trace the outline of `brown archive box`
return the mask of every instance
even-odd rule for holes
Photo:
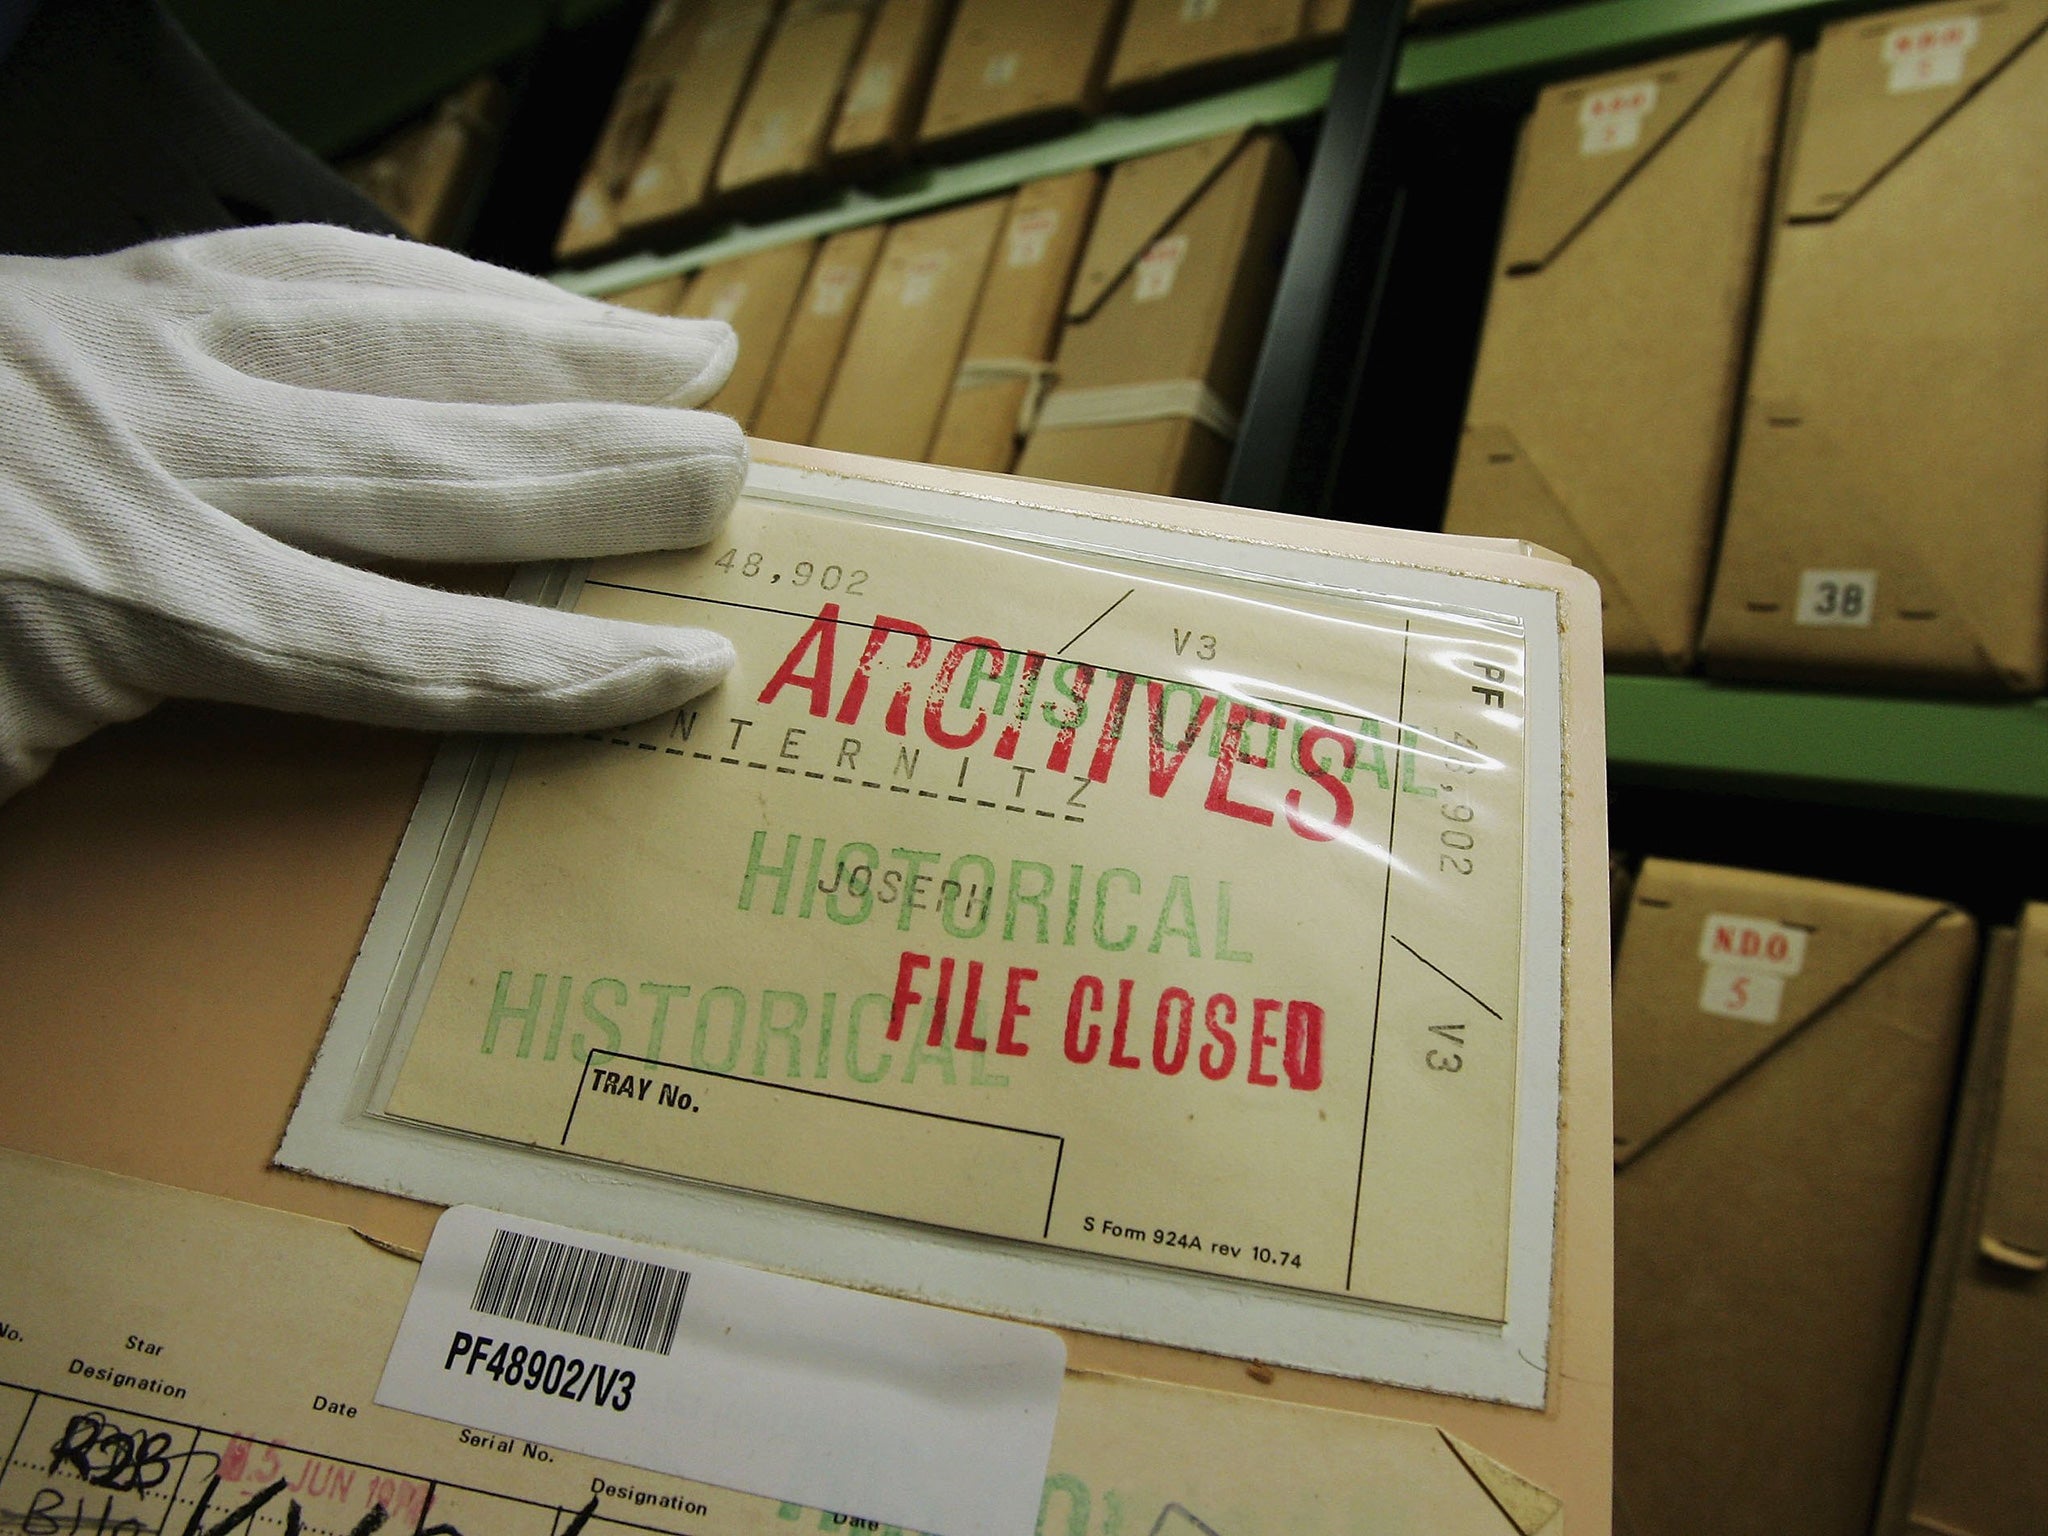
[[[437,1211],[429,1206],[289,1172],[269,1162],[361,941],[436,744],[430,736],[176,701],[68,749],[44,779],[0,806],[0,973],[10,985],[0,1062],[0,1145],[343,1223],[399,1252],[423,1250]],[[1604,948],[1593,902],[1567,903],[1566,988],[1583,1002],[1565,1042],[1565,1144],[1549,1406],[1544,1412],[1362,1383],[1117,1339],[1068,1334],[1070,1369],[1078,1375],[1179,1383],[1228,1394],[1251,1411],[1294,1403],[1431,1424],[1483,1482],[1505,1513],[1482,1528],[1506,1536],[1606,1531],[1610,1184],[1594,1178],[1608,1135]],[[1247,1520],[1223,1531],[1287,1529],[1290,1507],[1318,1508],[1333,1453],[1320,1436],[1299,1446],[1277,1438]],[[1001,484],[944,470],[880,466],[796,450],[756,456],[825,474],[856,473],[1000,498]],[[1049,1508],[1063,1531],[1069,1514],[1093,1533],[1114,1528],[1116,1481],[1064,1481]],[[1596,867],[1605,787],[1597,772],[1575,792],[1570,868]],[[1506,569],[1508,551],[1434,549],[1418,540],[1411,558],[1484,575]],[[1598,668],[1570,668],[1571,717],[1598,725]],[[1130,1432],[1140,1441],[1179,1447],[1189,1420],[1141,1415]],[[1281,518],[1189,507],[1188,517],[1222,527],[1251,516],[1297,538]],[[1194,1536],[1207,1527],[1170,1510],[1157,1536]],[[1532,1482],[1563,1500],[1571,1515],[1562,1525]],[[1108,498],[1078,490],[1070,505],[1108,504]],[[1590,597],[1567,587],[1576,614]]]
[[[409,235],[429,243],[448,244],[453,238],[493,160],[506,116],[506,89],[495,79],[484,75],[442,99],[427,119],[396,132],[373,153],[340,167],[344,175],[387,210]]]
[[[720,195],[759,194],[766,189],[809,181],[822,175],[830,136],[848,76],[875,11],[875,0],[789,0],[762,55],[743,104],[733,122],[714,180]]]
[[[882,0],[850,77],[831,134],[829,152],[832,162],[849,170],[906,157],[914,144],[934,70],[952,13],[952,0]]]
[[[1902,1519],[1881,1528],[1882,1536],[2034,1536],[2048,1517],[2048,1460],[2040,1449],[2048,1435],[2048,905],[2028,905],[2000,969],[1991,969],[1956,1138],[1951,1183],[1959,1218],[1935,1250],[1921,1329],[1935,1372],[1915,1445],[1902,1444],[1910,1492]]]
[[[953,382],[996,239],[1005,221],[1010,197],[984,200],[891,226],[814,435],[816,446],[910,460],[924,459]]]
[[[1340,38],[1348,27],[1355,0],[1308,0],[1303,20],[1304,38],[1314,41],[1319,41]]]
[[[1786,44],[1774,39],[1724,45],[1544,90],[1524,130],[1444,529],[1528,538],[1565,555],[1601,581],[1606,656],[1613,665],[1683,672],[1690,664],[1705,599],[1788,65]]]
[[[670,81],[659,116],[620,199],[616,217],[622,230],[632,232],[667,225],[696,213],[711,196],[716,168],[779,8],[777,0],[699,0],[700,15],[686,57]]]
[[[1113,99],[1138,96],[1173,83],[1220,77],[1234,68],[1249,68],[1256,59],[1293,46],[1307,36],[1304,0],[1132,0],[1108,74],[1106,90]]]
[[[1078,120],[1095,111],[1125,0],[1063,0],[1057,5],[1038,0],[960,0],[934,79],[919,137],[926,146],[969,137],[1020,134]]]
[[[1615,979],[1617,1321],[1616,1520],[1623,1536],[1692,1536],[1709,1510],[1714,1530],[1862,1536],[1870,1527],[1915,1298],[1976,948],[1969,917],[1936,901],[1798,878],[1649,859],[1640,871],[1622,936]]]
[[[704,269],[693,279],[677,313],[687,316],[722,320],[733,326],[739,341],[738,358],[730,378],[705,407],[731,415],[746,430],[754,416],[811,263],[813,242],[799,242],[727,260]]]
[[[707,8],[690,0],[661,0],[650,12],[589,161],[575,191],[557,241],[556,256],[564,261],[587,255],[616,242],[621,232],[619,205],[664,112],[673,82],[690,60]]]
[[[687,291],[689,278],[679,274],[657,279],[603,295],[605,302],[654,314],[668,315],[676,313]]]
[[[797,300],[750,429],[754,435],[781,442],[808,444],[814,432],[884,236],[884,226],[876,224],[843,231],[823,241]]]
[[[1201,142],[1123,163],[1110,176],[1076,279],[1056,360],[1056,380],[1016,469],[1039,478],[1191,497],[1213,495],[1227,467],[1230,445],[1277,281],[1281,253],[1298,200],[1298,174],[1288,149],[1270,133],[1246,133]]]
[[[931,462],[964,468],[1007,471],[1014,462],[1048,379],[1062,311],[1100,186],[1098,172],[1086,169],[1024,185],[1017,191],[995,249],[963,355],[928,455]]]
[[[1712,672],[2032,691],[2048,680],[2048,452],[2048,23],[2048,0],[1996,0],[1856,17],[1823,32],[1789,159],[1789,183],[1774,243],[1704,649]]]

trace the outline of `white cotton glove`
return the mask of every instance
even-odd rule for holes
[[[170,696],[204,697],[426,729],[565,730],[646,718],[702,692],[732,665],[729,642],[703,631],[619,623],[432,590],[356,570],[328,557],[499,562],[687,547],[716,533],[745,475],[745,442],[731,419],[692,410],[723,383],[736,353],[729,327],[612,307],[430,247],[320,226],[282,226],[186,237],[91,259],[0,258],[0,800],[35,778],[60,748]]]

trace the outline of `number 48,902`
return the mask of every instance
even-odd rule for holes
[[[788,568],[787,577],[790,585],[797,587],[817,586],[820,590],[860,596],[870,575],[866,570],[833,564],[820,566],[809,560],[798,560]],[[751,579],[765,575],[772,584],[784,581],[784,572],[768,570],[766,558],[761,551],[743,551],[730,546],[715,558],[712,565],[729,574]]]

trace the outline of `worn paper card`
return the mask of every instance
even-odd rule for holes
[[[1230,1282],[1317,1306],[1373,1304],[1498,1329],[1546,1283],[1556,1148],[1558,808],[1555,596],[1538,590],[1072,519],[850,509],[760,471],[722,539],[695,552],[597,562],[570,595],[584,613],[713,628],[733,638],[741,661],[724,685],[679,711],[623,730],[524,744],[490,783],[444,902],[416,925],[417,970],[392,980],[384,1009],[391,1043],[365,1096],[371,1115],[563,1158],[1041,1253]]]
[[[39,1237],[0,1248],[0,1526],[24,1536],[143,1536],[147,1533],[305,1532],[310,1536],[792,1536],[901,1529],[855,1514],[743,1493],[379,1405],[373,1396],[418,1267],[338,1226],[0,1151],[0,1230]],[[1076,1536],[1538,1536],[1562,1523],[1559,1501],[1433,1425],[1313,1409],[1116,1378],[1070,1375],[1064,1383],[1050,1469],[1020,1528]],[[788,1459],[799,1475],[816,1476],[800,1450]]]

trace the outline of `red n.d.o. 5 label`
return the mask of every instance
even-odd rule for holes
[[[1480,608],[1299,585],[747,498],[718,542],[687,554],[604,561],[589,569],[577,605],[587,613],[718,629],[736,641],[739,667],[713,694],[637,727],[520,747],[429,980],[384,1110],[391,1116],[585,1159],[936,1228],[1499,1324],[1507,1315],[1522,1042],[1527,641],[1522,620]]]

